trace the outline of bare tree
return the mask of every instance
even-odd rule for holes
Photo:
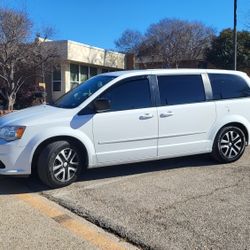
[[[192,22],[175,19],[169,19],[167,18],[149,26],[144,36],[139,32],[131,30],[125,30],[120,38],[115,43],[117,48],[122,51],[125,52],[133,53],[139,61],[147,67],[147,64],[155,63],[156,67],[179,67],[180,62],[183,61],[195,60],[204,58],[204,54],[206,50],[210,45],[215,33],[213,29],[204,25],[199,22]]]
[[[8,110],[12,110],[15,103],[17,93],[26,81],[39,75],[39,76],[44,75],[46,68],[51,67],[51,63],[57,58],[57,53],[55,49],[50,46],[44,46],[43,40],[38,39],[38,34],[32,38],[32,23],[27,14],[23,12],[10,9],[0,9],[0,83],[0,94],[6,101]],[[48,29],[46,32],[44,40],[47,40],[47,34],[52,31]]]
[[[129,53],[135,53],[138,49],[143,40],[143,36],[140,32],[135,30],[128,29],[124,31],[119,39],[115,41],[116,48],[120,51],[122,52]]]
[[[197,22],[192,22],[184,21],[176,19],[164,19],[159,22],[150,26],[147,31],[145,35],[144,50],[145,50],[145,46],[149,48],[146,51],[150,51],[151,55],[156,55],[163,62],[164,66],[169,67],[173,66],[177,68],[179,67],[179,63],[184,60],[195,60],[203,58],[205,51],[210,45],[211,41],[215,34],[213,29],[205,26],[201,23]]]

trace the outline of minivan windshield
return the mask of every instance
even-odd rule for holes
[[[77,107],[89,97],[106,84],[115,78],[117,76],[100,75],[91,78],[70,91],[68,92],[57,100],[53,105],[54,106],[61,108],[71,109]]]

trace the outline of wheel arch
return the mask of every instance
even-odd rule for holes
[[[220,127],[215,134],[215,136],[213,140],[213,142],[219,132],[221,131],[221,129],[225,128],[223,127],[234,126],[240,128],[244,133],[246,137],[246,141],[248,145],[249,141],[249,133],[247,128],[243,123],[239,122],[231,122],[227,123]]]
[[[39,155],[45,146],[53,142],[58,141],[66,141],[74,143],[79,147],[84,154],[85,158],[84,159],[84,168],[87,168],[89,164],[89,157],[87,149],[85,145],[78,139],[74,137],[70,136],[55,136],[46,139],[39,144],[36,148],[33,154],[31,164],[31,172],[32,172],[36,169],[37,165],[37,162]]]

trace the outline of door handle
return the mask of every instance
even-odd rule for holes
[[[138,118],[141,120],[145,120],[148,119],[153,118],[153,114],[147,113],[142,115]]]
[[[171,111],[167,111],[169,112],[165,112],[160,114],[160,118],[164,118],[169,117],[174,115],[175,114]]]

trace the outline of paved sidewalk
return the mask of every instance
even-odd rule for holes
[[[112,235],[105,232],[101,229],[64,209],[58,205],[37,194],[31,193],[24,184],[26,180],[6,178],[0,177],[0,208],[0,250],[9,250],[37,249],[46,250],[83,249],[93,250],[97,249],[116,250],[135,249],[135,248],[120,240]]]

